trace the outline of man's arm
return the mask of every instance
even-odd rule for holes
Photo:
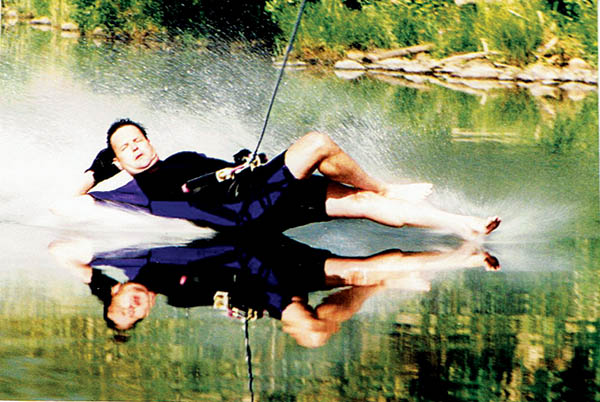
[[[80,178],[79,182],[77,184],[74,188],[73,192],[73,196],[82,196],[87,194],[96,184],[94,177],[94,172],[90,170],[86,170]]]
[[[77,190],[79,191],[79,195],[87,194],[87,192],[97,184],[112,177],[120,172],[120,168],[114,163],[115,155],[111,148],[104,148],[97,154],[89,168],[85,171],[84,176]]]
[[[113,163],[114,155],[111,149],[105,148],[98,153],[94,159],[91,165],[77,180],[69,191],[67,199],[56,202],[50,207],[50,211],[55,214],[61,216],[69,216],[80,215],[85,216],[85,208],[89,208],[94,203],[94,199],[87,193],[99,183],[119,173],[120,169]]]

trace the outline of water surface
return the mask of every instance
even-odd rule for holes
[[[598,203],[598,109],[597,92],[578,100],[532,97],[526,88],[493,91],[484,97],[432,86],[422,89],[393,85],[370,76],[347,82],[328,72],[288,71],[270,121],[263,150],[274,156],[306,131],[317,129],[327,132],[370,172],[390,180],[428,180],[437,188],[430,202],[452,212],[503,216],[502,228],[482,246],[500,260],[503,270],[449,269],[428,276],[430,290],[392,289],[376,293],[320,348],[306,349],[282,331],[280,321],[265,317],[249,325],[255,398],[262,400],[598,400],[600,379],[600,253]],[[241,147],[254,147],[277,73],[266,57],[225,50],[195,51],[165,48],[160,50],[66,38],[54,33],[13,28],[3,29],[0,38],[0,136],[3,146],[0,182],[2,249],[0,308],[0,399],[119,400],[238,400],[250,397],[242,324],[209,307],[175,308],[160,297],[150,316],[137,326],[126,343],[117,343],[103,321],[101,304],[85,285],[48,254],[48,246],[57,241],[89,240],[96,252],[131,247],[140,251],[159,245],[185,244],[208,233],[191,225],[105,211],[76,220],[60,220],[48,212],[48,205],[64,196],[70,184],[104,145],[104,131],[114,119],[127,116],[143,122],[163,157],[180,150],[196,150],[227,159]],[[368,256],[391,248],[415,252],[455,249],[462,243],[448,234],[382,227],[365,221],[339,221],[293,229],[286,234],[296,240],[344,256]],[[309,300],[316,307],[328,292],[315,292]]]

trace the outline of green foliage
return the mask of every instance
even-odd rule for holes
[[[33,0],[32,5],[33,8],[36,14],[46,16],[50,15],[50,2],[45,0]]]
[[[394,7],[396,15],[399,17],[396,21],[392,31],[396,39],[398,45],[405,46],[415,45],[421,43],[435,41],[441,29],[446,23],[450,14],[449,10],[451,2],[444,0],[426,1],[418,0],[416,1],[404,1],[400,2]]]
[[[86,32],[98,27],[105,28],[109,34],[136,37],[143,36],[149,33],[164,33],[173,38],[195,38],[209,36],[227,39],[240,39],[259,40],[269,46],[278,29],[264,10],[264,0],[247,1],[241,6],[233,0],[187,0],[173,1],[151,0],[70,0],[76,5],[71,18]]]
[[[594,62],[597,52],[597,17],[595,0],[517,0],[509,2],[482,2],[458,6],[451,0],[358,0],[354,1],[332,0],[316,0],[308,4],[299,35],[298,45],[310,50],[323,51],[332,50],[338,54],[350,47],[364,49],[408,46],[430,42],[434,43],[436,56],[444,56],[455,53],[482,50],[484,40],[490,49],[501,52],[501,60],[518,64],[525,64],[533,60],[536,49],[552,36],[559,36],[560,43],[553,51],[587,59]],[[292,28],[299,0],[271,0],[266,3],[266,9],[283,33],[276,41],[286,41]]]
[[[373,47],[388,47],[392,45],[385,18],[385,9],[381,9],[377,4],[361,6],[361,10],[352,9],[344,5],[341,0],[323,0],[307,4],[302,20],[301,28],[298,34],[298,45],[310,48],[328,48],[340,52],[348,48],[354,48],[365,49]],[[299,1],[292,4],[284,0],[272,0],[267,2],[266,8],[282,31],[282,35],[279,39],[280,49],[287,40],[293,28],[299,5]]]
[[[103,27],[110,35],[133,35],[137,32],[151,30],[152,25],[151,23],[152,19],[143,13],[144,4],[145,0],[72,0],[75,6],[71,16],[84,32],[89,31],[97,27]]]
[[[585,0],[569,1],[547,0],[547,6],[545,11],[550,15],[552,23],[556,26],[555,33],[561,40],[560,52],[585,57],[589,61],[596,62],[598,53],[598,43],[597,0]]]
[[[596,0],[542,0],[484,1],[458,6],[454,0],[309,0],[303,18],[296,45],[306,56],[315,53],[336,58],[350,48],[365,50],[408,46],[425,43],[433,43],[435,57],[443,57],[451,54],[482,50],[484,41],[493,50],[501,52],[500,60],[524,65],[533,60],[536,49],[554,37],[560,40],[550,51],[565,58],[582,57],[593,64],[597,64],[598,32]],[[101,26],[112,35],[135,37],[164,33],[170,37],[187,38],[209,37],[258,41],[270,48],[274,43],[281,53],[294,25],[300,0],[248,0],[241,5],[235,0],[30,0],[6,0],[5,4],[36,15],[50,15],[54,20],[64,18],[68,12],[85,33]]]
[[[489,41],[490,47],[494,50],[501,51],[507,61],[518,64],[525,64],[533,59],[534,52],[543,43],[543,28],[536,12],[537,8],[535,2],[528,3],[523,2],[520,7],[509,8],[499,3],[482,6],[475,29],[475,34],[479,35]]]

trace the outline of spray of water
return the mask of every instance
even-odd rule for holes
[[[64,62],[41,58],[44,66],[21,65],[28,78],[17,93],[0,98],[0,138],[6,151],[0,163],[3,174],[0,179],[1,221],[31,225],[58,227],[62,230],[76,230],[150,233],[171,241],[173,234],[183,233],[187,236],[201,236],[209,234],[182,221],[166,220],[120,211],[98,209],[95,213],[73,222],[58,222],[48,214],[48,205],[66,196],[80,173],[87,168],[97,151],[105,145],[105,130],[116,118],[129,117],[143,123],[148,130],[150,138],[163,157],[181,150],[195,150],[226,159],[242,147],[252,149],[256,142],[277,70],[261,57],[234,53],[142,53],[133,56],[124,49],[99,49],[88,64],[75,68]],[[288,71],[281,88],[261,150],[273,155],[281,151],[306,131],[313,129],[327,132],[369,172],[391,181],[432,181],[437,188],[430,201],[441,208],[452,212],[483,216],[499,215],[503,217],[502,228],[485,242],[497,249],[514,250],[513,244],[549,242],[564,236],[566,227],[577,217],[569,206],[546,205],[543,194],[535,201],[529,192],[485,191],[479,194],[466,194],[459,188],[445,186],[448,177],[429,168],[430,162],[445,156],[443,151],[423,142],[418,132],[408,132],[388,121],[386,113],[378,101],[366,98],[358,104],[348,90],[339,91],[339,81],[315,79]],[[447,237],[434,234],[423,235],[422,231],[394,231],[358,222],[351,238],[364,238],[364,253],[373,249],[373,244],[402,243],[405,247],[426,248],[436,243],[447,247]],[[332,225],[330,229],[320,231],[324,247],[343,243],[348,234]],[[119,184],[115,181],[106,186]]]

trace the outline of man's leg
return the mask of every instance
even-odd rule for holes
[[[316,132],[310,132],[301,138],[288,149],[285,156],[285,163],[289,170],[296,178],[301,179],[308,177],[316,170],[333,181],[346,184],[359,189],[366,190],[391,198],[414,200],[424,199],[431,191],[432,185],[428,183],[400,184],[390,184],[373,177],[366,172],[357,163],[326,135]]]
[[[400,199],[392,199],[371,191],[366,191],[345,186],[333,182],[328,186],[325,207],[327,215],[334,218],[365,218],[386,225],[394,227],[410,226],[428,228],[452,232],[466,239],[475,239],[492,231],[501,223],[499,217],[481,218],[454,214],[443,211],[423,201],[413,202]]]

